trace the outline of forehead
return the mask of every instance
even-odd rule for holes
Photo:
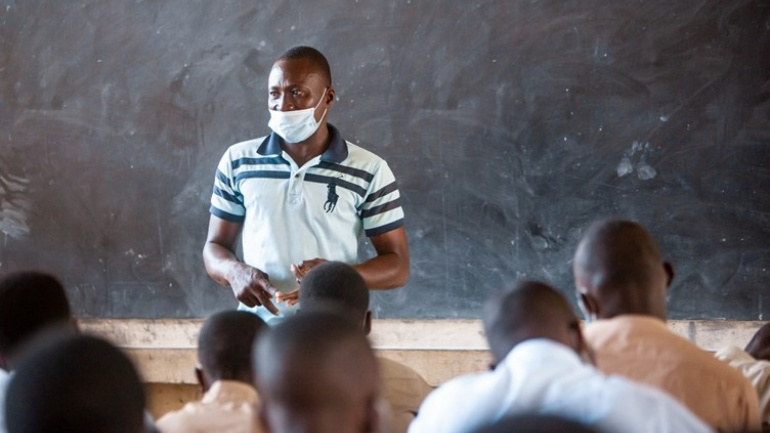
[[[275,62],[270,72],[268,79],[268,87],[280,87],[301,86],[314,88],[317,87],[321,88],[325,86],[325,80],[322,71],[308,59],[286,59]]]

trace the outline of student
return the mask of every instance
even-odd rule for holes
[[[739,373],[668,329],[666,325],[666,291],[673,277],[673,268],[663,260],[651,236],[638,224],[629,221],[607,220],[593,224],[585,233],[576,251],[573,266],[578,298],[591,322],[585,329],[586,339],[595,351],[598,368],[609,374],[618,374],[666,391],[676,398],[707,423],[723,431],[759,431],[760,423],[757,395],[749,382]]]
[[[3,402],[8,383],[11,378],[11,372],[15,365],[16,358],[21,348],[44,330],[64,324],[75,327],[64,288],[56,278],[48,274],[34,271],[19,271],[4,276],[0,282],[0,433],[5,432],[4,406]]]
[[[446,382],[428,396],[409,428],[409,433],[466,433],[510,415],[525,414],[553,415],[584,424],[601,431],[632,433],[676,432],[708,432],[712,430],[672,398],[660,391],[614,376],[608,377],[581,359],[587,349],[582,337],[578,321],[565,299],[552,288],[538,282],[525,282],[492,298],[487,304],[484,313],[484,327],[491,351],[497,364],[493,371],[462,376]]]
[[[301,311],[311,311],[316,308],[323,307],[331,303],[341,306],[346,314],[357,323],[361,324],[367,335],[371,329],[371,313],[369,309],[369,292],[363,279],[353,267],[340,262],[327,262],[316,267],[307,274],[300,285],[299,297],[301,304]],[[413,420],[422,401],[433,388],[415,371],[410,367],[389,359],[378,357],[383,388],[383,397],[390,407],[389,422],[389,433],[405,433],[409,424]]]
[[[268,323],[280,321],[288,312],[295,310],[297,282],[312,267],[327,260],[357,263],[359,239],[364,235],[369,238],[377,253],[376,257],[355,265],[371,289],[387,289],[404,286],[409,276],[409,256],[400,197],[393,174],[385,161],[372,153],[345,140],[340,132],[327,121],[336,96],[327,59],[317,49],[300,46],[288,50],[275,62],[269,74],[267,100],[271,119],[268,125],[273,131],[269,136],[232,145],[221,159],[215,178],[208,235],[203,252],[204,263],[210,276],[221,284],[230,286],[242,309],[251,309]],[[242,231],[243,262],[235,256],[235,245]]]
[[[251,348],[256,338],[266,327],[263,321],[251,313],[235,311],[225,311],[213,315],[207,319],[200,332],[198,343],[198,355],[199,365],[196,369],[196,375],[204,393],[201,401],[188,403],[180,410],[168,413],[159,419],[156,424],[161,433],[206,432],[237,433],[257,433],[263,431],[259,425],[254,408],[258,401],[257,393],[253,386],[251,366]]]
[[[738,370],[751,382],[758,394],[763,425],[764,430],[770,430],[770,322],[760,328],[755,334],[744,350],[732,345],[723,348],[717,351],[715,356]]]
[[[9,386],[6,404],[8,433],[96,432],[105,433],[140,433],[144,431],[144,391],[137,372],[127,357],[116,346],[96,337],[70,333],[53,333],[46,335],[30,349],[29,353],[23,357]]]
[[[380,391],[377,363],[372,350],[360,325],[335,312],[316,310],[293,316],[270,330],[258,339],[255,346],[254,363],[255,382],[262,400],[259,415],[268,431],[274,433],[380,433]]]

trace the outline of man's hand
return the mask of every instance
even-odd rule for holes
[[[258,269],[244,265],[229,280],[231,288],[237,300],[249,307],[263,306],[274,315],[278,315],[280,312],[270,299],[279,294],[277,289],[270,283],[268,275]]]
[[[295,276],[297,283],[301,284],[302,280],[309,271],[313,268],[321,264],[326,262],[327,260],[319,258],[309,260],[305,260],[297,264],[292,264],[291,269]]]

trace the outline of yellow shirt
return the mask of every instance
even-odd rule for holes
[[[386,420],[390,433],[405,433],[427,394],[434,389],[415,371],[411,368],[395,361],[384,358],[378,358],[383,386],[383,397],[390,407],[390,413]]]
[[[205,394],[201,401],[188,403],[180,410],[168,413],[159,419],[156,423],[157,429],[162,433],[180,433],[184,432],[195,433],[213,432],[224,433],[263,433],[262,429],[258,422],[255,409],[258,399],[256,391],[253,387],[245,383],[236,381],[216,381]]]
[[[664,321],[650,316],[624,315],[610,319],[597,321],[586,326],[584,332],[587,342],[595,351],[597,366],[607,374],[617,374],[666,391],[677,399],[708,424],[723,431],[759,431],[761,427],[757,394],[749,382],[737,371],[668,329]]]
[[[716,352],[715,356],[722,361],[727,362],[733,367],[737,369],[751,382],[758,394],[763,423],[770,424],[770,362],[763,360],[757,360],[743,350],[735,346],[728,346]]]

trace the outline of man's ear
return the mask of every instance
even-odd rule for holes
[[[326,94],[326,103],[328,107],[331,107],[334,103],[336,99],[336,92],[333,86],[329,86],[329,87]]]
[[[195,372],[196,378],[201,388],[203,393],[207,392],[210,386],[210,385],[202,368],[199,364],[198,366],[195,367]]]
[[[364,323],[364,329],[365,335],[369,335],[371,331],[372,321],[372,319],[371,310],[367,310],[365,314]]]
[[[666,287],[669,287],[671,284],[675,275],[673,267],[669,262],[663,262],[663,266],[665,271],[667,275],[667,282]]]

